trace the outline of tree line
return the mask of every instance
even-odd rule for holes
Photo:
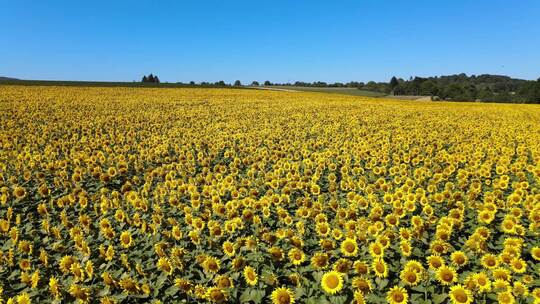
[[[465,101],[513,102],[520,103],[540,103],[540,79],[533,81],[512,78],[507,76],[485,74],[476,76],[474,75],[459,74],[455,75],[423,78],[421,77],[416,77],[405,80],[393,77],[388,84],[388,92],[393,95],[420,95],[425,96],[429,95],[442,100]]]
[[[392,77],[389,82],[380,82],[370,81],[366,83],[362,82],[356,82],[340,83],[342,82],[329,83],[318,81],[313,82],[277,83],[265,82],[264,86],[291,86],[314,87],[355,87],[362,90],[378,92],[393,95],[404,95],[431,96],[436,100],[465,101],[505,102],[524,103],[540,103],[540,78],[537,80],[529,80],[517,79],[506,76],[485,74],[468,76],[462,72],[462,74],[443,76],[429,77],[425,78],[421,77],[411,77],[407,80],[400,78]]]
[[[293,83],[274,83],[267,80],[261,83],[257,81],[252,81],[249,86],[292,86],[307,87],[350,88],[383,93],[391,95],[404,95],[431,96],[435,100],[466,101],[504,102],[527,103],[540,103],[540,80],[529,80],[517,79],[506,76],[485,74],[468,76],[464,73],[455,75],[428,77],[411,77],[407,80],[400,78],[392,77],[389,82],[359,82],[353,81],[345,83],[339,82],[329,83],[321,81],[307,82],[297,81]],[[215,82],[197,82],[192,81],[188,83],[176,82],[181,85],[213,87],[240,87],[244,86],[239,79],[230,84],[222,80]],[[143,77],[142,82],[149,83],[160,83],[158,76],[151,74]]]
[[[158,76],[156,74],[155,77],[152,73],[147,76],[145,74],[142,78],[141,82],[146,83],[160,83],[160,80]]]

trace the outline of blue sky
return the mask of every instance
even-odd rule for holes
[[[393,75],[401,77],[443,75],[463,72],[469,74],[494,73],[529,79],[540,78],[540,0],[425,0],[307,1],[299,0],[250,1],[100,1],[16,1],[0,0],[0,75],[29,79],[126,81],[139,80],[144,73],[158,74],[162,81],[233,81],[237,79],[245,82],[270,80],[274,82],[315,81],[386,81]]]

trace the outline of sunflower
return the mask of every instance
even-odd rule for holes
[[[443,254],[447,252],[449,248],[449,244],[447,242],[440,240],[434,240],[430,245],[430,249],[434,254],[439,255]]]
[[[344,258],[339,258],[334,264],[332,268],[333,270],[344,274],[348,273],[353,265],[353,262],[349,260]]]
[[[176,278],[174,281],[174,285],[179,288],[179,289],[185,293],[188,293],[192,291],[193,285],[189,280],[182,278]]]
[[[370,280],[366,278],[360,277],[356,277],[352,279],[352,287],[357,290],[361,291],[364,294],[368,294],[372,289],[372,284]]]
[[[347,257],[352,257],[357,255],[358,250],[358,246],[355,239],[350,238],[346,238],[341,244],[340,249],[342,254]]]
[[[353,263],[353,267],[356,272],[357,273],[361,275],[367,275],[369,272],[369,265],[362,261],[358,260]]]
[[[534,247],[530,250],[530,253],[533,259],[537,261],[540,261],[540,247],[536,246]]]
[[[367,303],[365,301],[364,294],[360,291],[355,291],[353,295],[353,302],[352,300],[351,304],[363,304]]]
[[[31,267],[31,263],[29,259],[21,259],[19,262],[19,266],[21,270],[26,271],[30,270]]]
[[[456,251],[451,254],[451,258],[452,264],[456,266],[457,267],[462,267],[468,263],[468,258],[466,254],[462,251]]]
[[[404,304],[408,303],[408,293],[403,287],[395,286],[388,291],[386,299],[387,299],[388,303],[393,304]]]
[[[252,286],[256,285],[258,280],[258,276],[254,268],[250,266],[245,266],[243,271],[243,275],[245,280],[248,285]]]
[[[225,275],[220,275],[214,279],[215,285],[221,288],[230,288],[235,287],[231,278]]]
[[[294,249],[289,250],[288,255],[289,259],[292,264],[297,266],[302,264],[305,260],[305,255],[303,251],[297,248],[292,248]]]
[[[217,273],[220,269],[221,267],[220,262],[217,258],[210,256],[206,256],[202,264],[203,267],[205,271],[213,273]]]
[[[512,269],[515,273],[521,273],[519,274],[526,272],[527,265],[525,261],[519,258],[513,258],[511,261],[510,265]]]
[[[436,270],[445,265],[444,259],[442,257],[435,255],[431,255],[427,257],[427,261],[431,269]]]
[[[13,194],[17,200],[23,199],[26,195],[26,191],[23,187],[19,186],[16,186],[13,191]]]
[[[112,277],[109,272],[106,271],[102,273],[101,277],[106,286],[113,286],[117,283],[116,282]]]
[[[401,281],[405,284],[409,286],[414,286],[418,284],[421,278],[421,277],[418,272],[414,270],[411,268],[406,268],[401,271],[400,276]]]
[[[400,249],[403,255],[403,256],[408,257],[410,256],[412,252],[412,248],[410,242],[405,240],[400,242]]]
[[[233,257],[235,254],[235,247],[233,243],[229,241],[225,241],[222,245],[223,253],[229,257]]]
[[[336,247],[335,242],[329,239],[321,239],[319,242],[319,244],[323,249],[328,250],[332,250]]]
[[[85,270],[89,278],[92,278],[94,273],[94,266],[92,261],[90,260],[88,260],[85,265]]]
[[[507,290],[510,285],[510,284],[508,281],[500,279],[495,279],[492,284],[492,286],[495,291],[502,291]]]
[[[130,232],[128,231],[123,231],[120,236],[120,243],[123,248],[128,248],[133,245],[133,240]]]
[[[130,277],[124,277],[119,280],[119,284],[120,286],[124,291],[125,292],[129,294],[135,294],[139,293],[140,289],[141,289],[139,285],[135,280]]]
[[[327,267],[329,263],[329,258],[327,254],[326,253],[318,252],[314,254],[311,259],[311,265],[316,269],[323,269]]]
[[[60,260],[59,267],[62,272],[67,273],[69,272],[72,264],[76,262],[76,261],[72,256],[66,255],[68,256],[63,256]]]
[[[39,270],[35,270],[32,275],[31,278],[31,288],[36,289],[38,285],[40,279]]]
[[[380,278],[384,278],[387,277],[388,273],[388,268],[384,260],[379,258],[375,259],[374,259],[372,263],[372,268],[376,276]]]
[[[411,269],[417,272],[417,273],[421,273],[425,271],[424,267],[422,265],[419,261],[415,260],[410,260],[405,264],[404,268],[409,269]]]
[[[69,289],[69,293],[81,303],[89,303],[90,299],[90,290],[87,288],[82,287],[76,284],[72,284]]]
[[[513,295],[509,290],[505,291],[504,291],[497,294],[497,299],[500,304],[511,304],[516,303],[515,297]]]
[[[342,274],[336,271],[332,271],[325,273],[322,277],[321,282],[321,286],[323,290],[327,293],[332,294],[334,294],[340,291],[343,287],[343,279]]]
[[[290,304],[295,303],[295,299],[293,294],[291,290],[288,288],[284,287],[281,287],[274,289],[271,294],[271,299],[273,304]]]
[[[524,283],[517,281],[518,282],[514,282],[514,285],[512,289],[513,293],[515,296],[524,297],[528,296],[529,292],[528,288]]]
[[[451,303],[454,304],[468,304],[472,303],[473,299],[473,297],[471,291],[463,287],[463,286],[459,284],[451,287],[450,288],[449,297],[450,295]]]
[[[476,287],[478,287],[479,291],[479,292],[483,293],[484,292],[489,292],[491,289],[491,282],[487,274],[483,272],[482,272],[475,274],[473,277]]]
[[[49,284],[48,282],[49,290],[49,291],[54,298],[57,299],[60,297],[60,286],[56,277],[52,276],[49,279]]]
[[[449,285],[454,282],[457,281],[457,274],[454,268],[447,266],[441,266],[437,271],[436,273],[437,279],[442,285]]]
[[[316,224],[316,230],[318,235],[323,237],[328,236],[331,230],[328,224],[329,223],[323,222]]]
[[[478,213],[478,221],[482,223],[489,224],[495,219],[495,213],[491,211],[487,210],[484,210]]]
[[[287,278],[290,283],[298,287],[301,283],[301,276],[297,273],[293,273],[289,275],[288,276]]]
[[[481,261],[482,266],[487,269],[492,269],[497,267],[499,263],[499,262],[496,256],[492,254],[486,254],[482,256]]]
[[[158,268],[168,275],[171,275],[173,271],[173,268],[168,258],[166,257],[161,257],[158,259],[157,266]]]
[[[273,260],[279,261],[283,260],[284,256],[284,252],[283,251],[280,247],[274,246],[268,249],[268,250]]]
[[[209,300],[210,302],[215,303],[223,303],[227,302],[228,297],[225,291],[222,289],[218,287],[211,287],[206,290],[205,298]]]
[[[16,303],[19,304],[29,304],[31,303],[31,299],[29,295],[25,292],[23,292],[15,297]],[[12,299],[8,299],[7,303],[10,303],[10,300]],[[11,301],[11,303],[15,303],[15,301]]]
[[[381,258],[383,255],[384,257],[384,247],[379,243],[377,242],[373,242],[369,247],[369,251],[371,256],[375,258]]]
[[[507,269],[505,268],[499,267],[492,270],[492,275],[494,279],[499,279],[507,281],[510,281],[511,279],[511,272]]]
[[[171,232],[171,236],[176,240],[180,240],[182,238],[183,234],[180,228],[176,225],[172,228]]]

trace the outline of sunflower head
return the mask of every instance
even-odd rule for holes
[[[123,231],[120,236],[120,242],[121,246],[125,248],[128,248],[133,245],[132,244],[133,242],[131,234],[129,231]]]
[[[297,248],[293,248],[288,252],[288,256],[290,261],[293,265],[301,265],[305,260],[305,255],[303,251]]]
[[[366,278],[360,277],[356,277],[352,280],[352,284],[353,288],[363,293],[364,295],[369,293],[372,289],[372,284],[370,280]]]
[[[322,277],[321,282],[321,286],[324,291],[329,294],[334,294],[340,291],[343,287],[343,279],[342,274],[336,271],[332,271],[325,273]]]
[[[512,293],[508,290],[507,290],[497,294],[497,299],[500,304],[512,304],[516,302],[515,298]]]
[[[471,291],[467,289],[461,285],[457,284],[459,285],[451,286],[449,294],[452,304],[468,304],[472,303],[473,299]]]
[[[451,258],[452,264],[456,266],[457,267],[461,267],[467,264],[468,260],[468,258],[466,254],[462,251],[456,251],[451,254]]]
[[[284,287],[281,287],[274,289],[271,294],[271,299],[273,304],[290,304],[295,303],[295,299],[293,294],[291,290],[288,288]]]
[[[372,269],[376,276],[381,278],[385,278],[388,274],[388,268],[384,260],[382,259],[374,259],[373,263],[372,264]]]
[[[346,238],[341,244],[340,248],[341,252],[344,256],[349,257],[356,256],[358,251],[358,246],[356,242],[356,240],[350,238]]]
[[[206,290],[205,298],[206,297],[210,302],[215,303],[225,303],[227,300],[227,295],[225,291],[218,287],[211,287]]]
[[[405,269],[401,271],[400,276],[401,281],[406,285],[410,286],[414,286],[417,285],[421,278],[420,274],[418,272],[411,268],[405,268]]]
[[[482,266],[487,269],[491,269],[497,267],[499,263],[499,262],[496,256],[492,254],[485,254],[481,259]]]
[[[253,286],[257,284],[258,280],[258,276],[254,268],[250,266],[245,266],[244,268],[243,275],[245,280],[248,285]]]
[[[311,259],[311,265],[316,269],[323,269],[327,267],[329,262],[329,258],[327,254],[320,252],[316,252]]]
[[[395,286],[388,291],[386,300],[387,299],[388,303],[393,304],[408,303],[408,293],[403,287]]]
[[[454,282],[457,281],[457,274],[455,270],[451,267],[447,266],[443,266],[438,269],[436,274],[437,276],[437,280],[443,285],[449,285]]]
[[[367,275],[369,272],[369,265],[362,261],[358,260],[353,263],[353,267],[356,272],[361,275]]]

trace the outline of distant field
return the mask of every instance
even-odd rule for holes
[[[311,92],[317,92],[332,93],[350,95],[355,96],[378,97],[382,97],[386,95],[386,94],[378,92],[369,91],[356,89],[357,88],[344,88],[322,87],[311,87],[289,86],[271,86],[270,88],[275,88],[291,90]]]
[[[88,81],[73,81],[51,80],[30,80],[0,79],[0,85],[13,85],[36,86],[64,86],[87,87],[138,87],[173,88],[184,88],[201,87],[205,88],[224,87],[211,84],[207,85],[194,85],[183,83],[153,83],[131,82],[110,82]],[[237,86],[224,86],[228,88],[244,88]]]

